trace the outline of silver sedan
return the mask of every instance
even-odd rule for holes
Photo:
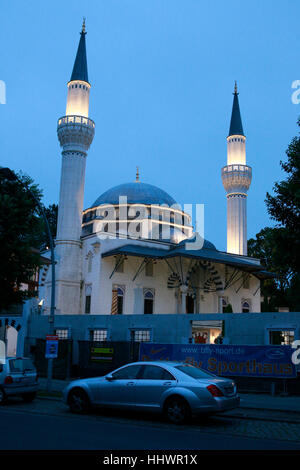
[[[240,401],[235,384],[232,380],[221,378],[187,363],[166,361],[152,362],[143,361],[128,364],[102,377],[82,379],[71,382],[64,390],[63,395],[64,402],[69,405],[71,411],[75,413],[83,413],[93,406],[113,408],[139,410],[163,413],[173,423],[182,423],[193,415],[218,413],[238,407]]]

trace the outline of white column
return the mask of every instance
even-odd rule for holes
[[[223,301],[222,303],[223,298],[224,297],[220,296],[218,298],[218,313],[222,313],[223,311]]]
[[[62,163],[57,234],[56,243],[56,257],[57,261],[56,280],[57,293],[56,300],[56,313],[67,314],[77,314],[82,313],[81,285],[82,275],[82,260],[81,239],[82,217],[84,190],[86,159],[88,149],[94,137],[94,123],[89,119],[82,117],[67,116],[59,119],[57,132],[60,143],[63,149],[62,154]]]
[[[227,165],[239,164],[246,165],[246,137],[238,135],[234,136],[233,134],[233,136],[229,136],[227,139]]]
[[[57,240],[79,240],[81,233],[84,189],[86,162],[86,153],[66,151],[62,155],[61,180],[60,187],[59,208],[57,230]]]
[[[89,113],[89,102],[90,84],[86,82],[79,80],[74,80],[68,83],[68,90],[66,110],[66,116],[70,115],[74,115],[88,117]]]
[[[246,195],[240,194],[234,195],[228,195],[227,200],[227,252],[239,254],[243,255],[247,255],[247,217],[246,208],[247,200]]]
[[[186,312],[186,299],[188,287],[186,285],[182,285],[181,287],[180,285],[181,299],[181,313],[185,314]]]

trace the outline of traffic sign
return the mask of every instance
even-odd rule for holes
[[[45,358],[48,359],[54,359],[58,357],[58,336],[54,335],[47,335],[46,338],[46,345]]]

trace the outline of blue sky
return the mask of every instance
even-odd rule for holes
[[[135,179],[136,164],[140,166],[141,180],[161,187],[180,203],[205,203],[205,236],[222,250],[226,250],[226,199],[221,180],[221,169],[226,163],[226,141],[230,120],[234,79],[238,82],[240,104],[244,130],[247,137],[247,162],[253,169],[253,179],[248,198],[248,236],[253,236],[263,227],[271,224],[264,203],[266,191],[271,191],[274,183],[284,176],[279,164],[291,139],[298,133],[296,122],[300,112],[300,106],[292,103],[292,82],[300,79],[299,54],[300,47],[299,30],[300,4],[298,0],[205,1],[199,0],[115,0],[59,1],[43,2],[38,0],[5,2],[0,0],[1,15],[0,44],[0,80],[6,81],[7,103],[0,106],[0,137],[1,165],[28,173],[43,188],[45,205],[58,201],[61,159],[56,132],[57,119],[65,114],[66,84],[70,77],[78,44],[82,18],[86,17],[89,78],[92,86],[89,116],[96,122],[96,135],[88,156],[85,192],[85,207],[90,206],[99,195],[112,186]]]

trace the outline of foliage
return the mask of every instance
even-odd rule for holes
[[[231,304],[230,303],[226,305],[223,310],[223,313],[233,313],[233,309]]]
[[[21,174],[12,173],[13,177],[17,175],[18,180],[11,179],[0,171],[0,257],[1,261],[0,266],[0,310],[7,309],[13,305],[21,303],[33,294],[24,289],[24,285],[34,277],[37,269],[41,262],[39,253],[41,246],[45,245],[45,229],[43,220],[40,213],[37,201],[41,202],[42,192],[29,176]],[[49,207],[50,214],[55,214],[54,206]],[[53,217],[52,226],[54,226],[54,215]]]
[[[286,293],[292,274],[286,254],[288,254],[284,244],[285,236],[285,228],[274,228],[266,227],[259,232],[254,239],[250,239],[248,242],[248,254],[259,259],[261,263],[269,272],[273,273],[276,277],[265,280],[261,284],[261,293],[263,297],[262,311],[274,311],[277,307],[287,305]]]
[[[289,146],[286,153],[288,158],[286,162],[280,161],[282,169],[286,172],[287,176],[285,180],[274,184],[274,197],[267,192],[266,204],[271,218],[276,221],[279,227],[285,227],[284,236],[285,248],[287,252],[284,258],[288,258],[290,269],[295,273],[300,273],[300,137],[295,137]],[[300,128],[300,118],[298,124]]]
[[[254,239],[248,240],[248,255],[259,258],[267,270],[276,274],[276,278],[265,281],[262,286],[262,294],[264,298],[262,310],[274,311],[277,307],[288,306],[292,310],[300,311],[300,183],[300,138],[295,136],[287,150],[287,161],[281,161],[280,165],[287,175],[285,180],[274,184],[274,196],[267,193],[266,202],[268,213],[277,224],[274,228],[267,227],[261,230]],[[300,118],[297,123],[300,127]]]
[[[42,251],[49,247],[49,239],[48,235],[46,231],[44,218],[40,214],[39,221],[39,228],[36,234],[36,238],[33,242],[35,247]],[[57,204],[53,204],[44,209],[44,212],[47,219],[52,237],[54,239],[56,235],[58,209]]]

